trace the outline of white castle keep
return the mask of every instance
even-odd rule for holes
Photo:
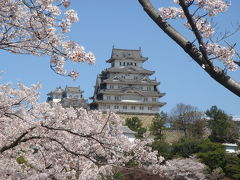
[[[159,82],[150,78],[149,76],[153,75],[155,72],[143,68],[143,64],[148,58],[142,56],[141,49],[137,50],[119,49],[112,48],[111,58],[105,62],[111,63],[111,67],[104,70],[101,74],[97,76],[94,94],[92,98],[93,102],[89,105],[91,109],[97,109],[104,112],[111,111],[118,113],[127,114],[154,114],[159,113],[160,109],[165,103],[160,102],[159,99],[166,94],[165,93],[161,93],[158,88]]]

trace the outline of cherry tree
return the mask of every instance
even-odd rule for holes
[[[98,111],[88,111],[84,109],[64,108],[59,104],[38,103],[40,85],[38,84],[29,88],[19,83],[19,89],[12,88],[10,84],[2,84],[0,87],[0,179],[30,179],[28,180],[41,179],[101,179],[104,177],[111,177],[116,169],[120,168],[128,168],[129,164],[133,163],[135,168],[140,168],[146,171],[165,176],[169,176],[169,179],[173,179],[179,171],[169,171],[176,163],[169,162],[163,165],[163,157],[157,157],[157,153],[152,151],[149,145],[152,139],[136,140],[130,143],[124,134],[121,129],[122,120],[115,114],[111,113],[104,115]],[[65,61],[94,63],[95,59],[94,55],[90,52],[86,52],[83,47],[73,41],[66,40],[65,34],[70,31],[71,25],[79,20],[77,14],[73,9],[69,9],[71,4],[69,0],[0,0],[0,49],[13,53],[39,55],[46,55],[50,56],[50,67],[57,73],[63,75],[70,76],[74,79],[78,77],[78,72],[74,71],[67,72],[64,68]],[[198,172],[204,178],[202,165],[201,168],[185,168],[182,172],[182,176],[187,178],[192,174]],[[195,167],[196,161],[191,160],[191,167]],[[180,166],[182,161],[178,161]]]
[[[150,0],[139,0],[140,3],[144,9],[144,10],[155,23],[172,39],[203,69],[215,80],[229,90],[238,96],[240,96],[240,83],[228,75],[228,71],[235,71],[240,64],[239,60],[239,56],[237,52],[236,44],[231,44],[226,41],[226,38],[231,34],[225,34],[220,38],[214,38],[215,29],[214,28],[209,20],[215,17],[219,13],[223,13],[229,8],[230,4],[225,0],[173,0],[177,7],[159,8],[158,10],[153,6]],[[186,20],[184,26],[192,32],[192,38],[190,39],[187,38],[179,31],[169,24],[169,19],[181,19]],[[219,67],[219,60],[222,64],[222,67]]]
[[[163,176],[171,174],[174,178],[179,171],[169,171],[174,167],[176,163],[168,162],[167,165],[161,164],[165,158],[157,156],[157,152],[153,152],[149,146],[151,140],[147,139],[130,142],[121,129],[122,120],[115,113],[109,113],[104,115],[98,111],[88,111],[84,109],[64,108],[59,104],[38,103],[39,89],[40,85],[38,84],[29,88],[19,83],[19,89],[12,88],[10,84],[0,85],[0,179],[27,179],[31,180],[36,179],[92,179],[102,179],[102,177],[111,177],[116,169],[129,168],[129,164],[134,164],[132,167]],[[194,165],[198,162],[190,161],[191,168],[182,170],[182,175],[187,177],[191,174],[198,172],[204,177],[202,170],[204,169]]]
[[[76,79],[79,74],[78,72],[74,70],[67,72],[64,67],[65,62],[68,61],[79,63],[80,62],[87,62],[90,64],[94,63],[95,58],[92,52],[86,52],[82,46],[75,42],[70,40],[66,40],[65,34],[71,31],[71,23],[76,23],[78,20],[78,14],[73,9],[69,9],[71,4],[70,0],[0,0],[0,49],[11,52],[11,53],[39,55],[46,55],[50,56],[50,67],[57,73],[62,75],[69,76]]]

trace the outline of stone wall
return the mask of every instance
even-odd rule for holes
[[[142,120],[143,126],[143,127],[148,128],[150,127],[152,120],[154,116],[155,115],[148,115],[134,114],[118,114],[120,117],[124,119],[124,120],[128,118],[137,117],[141,120]]]
[[[184,136],[184,133],[182,131],[170,129],[167,129],[163,131],[164,137],[166,142],[171,144],[177,141],[182,137]],[[119,116],[125,120],[127,118],[138,117],[141,121],[142,119],[143,127],[148,128],[150,127],[152,120],[154,117],[154,115],[148,115],[132,114],[118,114]]]

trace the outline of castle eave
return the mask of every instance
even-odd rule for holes
[[[164,93],[154,92],[152,93],[148,91],[145,92],[141,91],[136,91],[138,90],[132,91],[130,94],[129,92],[125,93],[124,90],[116,90],[104,89],[106,90],[101,90],[97,93],[100,94],[116,95],[117,95],[133,94],[133,95],[137,93],[144,97],[162,97],[166,94]]]
[[[153,106],[157,106],[161,107],[165,105],[167,103],[163,102],[136,102],[138,101],[134,102],[130,102],[118,101],[106,101],[100,100],[96,100],[91,104],[103,104],[108,105],[112,104],[113,105],[122,104],[126,105],[124,104],[133,105],[141,105],[148,106],[146,105]]]

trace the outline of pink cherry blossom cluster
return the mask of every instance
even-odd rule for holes
[[[167,19],[173,19],[177,17],[178,16],[183,19],[185,17],[183,12],[181,8],[172,7],[164,8],[160,7],[162,8],[159,8],[159,11],[162,18]]]
[[[84,48],[78,48],[82,46],[75,43],[74,55],[69,55],[72,53],[72,49],[68,49],[65,47],[66,41],[65,33],[70,32],[72,23],[76,23],[78,20],[78,13],[72,9],[67,9],[71,4],[70,0],[38,0],[34,1],[24,0],[0,0],[0,23],[1,27],[0,34],[0,49],[2,49],[10,52],[23,54],[44,55],[52,56],[55,60],[57,55],[59,59],[68,60],[76,62],[82,62],[86,61],[89,62],[89,53],[85,52]],[[55,64],[50,68],[61,74],[66,71],[62,62],[60,67]],[[94,63],[95,57],[91,54],[91,63]],[[79,54],[84,54],[80,56]]]
[[[166,165],[162,167],[163,174],[170,179],[177,179],[198,180],[206,180],[206,175],[205,177],[204,171],[206,168],[206,166],[195,159],[193,158],[189,158],[187,159],[175,159],[167,161]]]
[[[229,5],[226,0],[185,0],[185,2],[187,5],[196,2],[200,8],[205,9],[203,10],[208,11],[208,15],[211,16],[216,16],[217,14],[218,13],[226,11],[228,9]],[[172,0],[175,2],[173,3],[179,4],[179,0]]]
[[[208,16],[216,16],[217,14],[218,13],[226,11],[228,9],[229,5],[226,0],[186,0],[184,1],[189,11],[193,10],[193,14],[191,18],[194,23],[197,30],[201,37],[202,38],[206,38],[204,39],[211,38],[214,34],[215,30],[211,25],[211,23],[207,21],[207,18],[203,18],[203,17]],[[237,69],[237,65],[234,63],[233,58],[235,54],[236,56],[236,51],[232,48],[228,48],[220,45],[216,43],[206,43],[205,45],[208,52],[208,55],[213,56],[214,59],[217,59],[223,62],[224,67],[229,69],[230,71],[234,71]],[[173,7],[170,7],[166,8],[159,8],[159,10],[160,14],[163,19],[171,19],[179,17],[183,19],[185,18],[185,15],[182,8]],[[188,21],[185,25],[185,26],[192,31],[193,31],[193,29]],[[179,4],[179,0],[174,0],[174,3]],[[195,9],[189,6],[197,7],[194,11],[193,9]]]
[[[116,169],[126,168],[129,161],[133,161],[136,165],[135,168],[140,168],[149,172],[169,176],[170,179],[179,173],[183,176],[187,177],[192,173],[198,176],[198,172],[201,174],[200,164],[188,160],[175,162],[170,161],[165,165],[161,165],[163,157],[157,157],[157,152],[152,152],[149,144],[153,141],[150,139],[130,141],[122,132],[121,125],[124,122],[114,113],[103,114],[98,111],[88,111],[84,109],[64,108],[59,104],[38,103],[38,90],[40,85],[34,85],[29,88],[19,83],[19,89],[12,88],[10,84],[2,84],[0,88],[0,179],[8,180],[17,179],[35,180],[44,179],[61,179],[100,180],[104,177],[111,177]],[[184,167],[182,170],[179,166]]]
[[[75,70],[71,70],[73,71],[69,72],[69,76],[72,77],[73,80],[76,80],[79,75],[79,72],[76,72]]]
[[[237,69],[237,65],[233,62],[233,58],[236,52],[235,49],[231,48],[227,48],[222,46],[217,43],[209,43],[207,44],[206,45],[207,51],[209,55],[213,55],[216,58],[223,62],[224,66],[228,68],[231,71],[235,71]]]
[[[214,32],[214,28],[211,27],[211,25],[206,19],[202,18],[201,18],[197,16],[198,17],[194,17],[193,19],[195,22],[196,26],[198,30],[201,34],[203,38],[208,38],[212,36],[215,31]],[[189,23],[186,23],[185,26],[190,29],[191,29],[191,25],[190,27]]]
[[[63,108],[58,104],[38,103],[38,89],[40,85],[36,85],[30,88],[21,85],[19,90],[11,87],[9,83],[5,85],[0,85],[0,120],[1,124],[0,129],[0,179],[12,179],[16,178],[27,179],[51,178],[62,179],[100,179],[104,176],[108,176],[112,175],[113,167],[124,166],[128,161],[133,160],[143,168],[149,164],[148,169],[157,171],[158,166],[155,164],[160,164],[164,158],[158,158],[156,152],[151,152],[151,149],[147,145],[150,141],[140,141],[130,142],[127,137],[123,134],[121,128],[122,120],[115,114],[111,113],[104,115],[98,111],[86,111],[85,109]]]
[[[228,9],[229,5],[225,0],[198,0],[198,3],[199,7],[203,8],[205,10],[209,12],[207,13],[211,16],[216,16],[217,14],[218,13],[226,11]]]

